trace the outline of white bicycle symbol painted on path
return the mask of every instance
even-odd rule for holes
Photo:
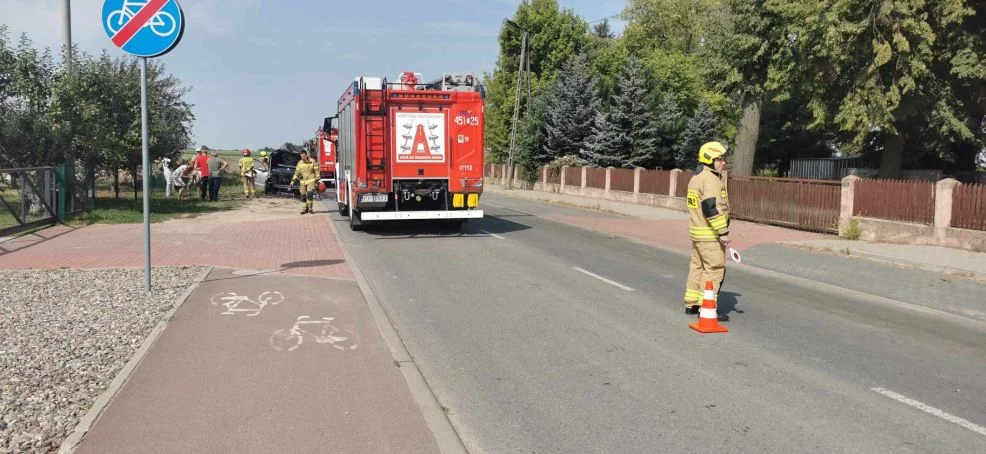
[[[332,324],[334,317],[322,317],[318,319],[313,319],[308,315],[298,317],[293,327],[289,329],[281,329],[274,332],[270,339],[270,346],[279,351],[293,351],[302,345],[305,337],[310,337],[318,344],[328,343],[338,350],[354,350],[359,346],[355,344],[348,346],[342,345],[351,339],[347,336],[335,336],[341,330]]]
[[[259,295],[255,301],[249,297],[230,292],[225,292],[213,296],[210,301],[214,305],[221,305],[226,307],[226,311],[222,312],[222,315],[232,315],[245,312],[247,317],[257,316],[268,305],[275,305],[281,303],[284,299],[283,293],[277,292],[265,292]]]
[[[111,33],[115,35],[128,22],[132,19],[142,7],[149,2],[146,0],[124,0],[122,8],[109,14],[106,20],[106,24]],[[143,27],[149,27],[153,33],[161,37],[165,37],[169,36],[175,32],[177,26],[177,22],[172,14],[162,10],[155,14]]]

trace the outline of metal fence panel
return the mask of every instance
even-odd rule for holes
[[[752,177],[729,177],[728,184],[730,210],[733,217],[752,221],[827,232],[837,232],[841,202],[841,182],[835,181]]]
[[[834,157],[832,158],[815,158],[795,159],[790,161],[789,177],[796,179],[837,180],[845,176],[846,169],[864,167],[870,162],[861,157]]]
[[[854,215],[859,216],[895,221],[917,223],[929,225],[934,224],[935,198],[935,183],[919,181],[860,179],[855,184]]]
[[[615,191],[634,192],[634,170],[630,169],[615,168],[611,170],[610,179],[610,189]]]
[[[565,169],[565,182],[567,186],[581,186],[582,182],[582,171],[581,167],[569,167]]]
[[[591,167],[586,169],[586,186],[592,188],[605,189],[606,175],[606,168],[595,168]]]
[[[681,198],[686,197],[687,193],[687,187],[691,179],[694,174],[694,172],[686,170],[681,172],[678,177],[676,184],[675,196]]]
[[[52,224],[57,221],[56,178],[54,167],[42,167],[40,168],[0,169],[0,236],[9,234],[47,224]]]
[[[978,230],[986,230],[986,185],[980,184],[963,184],[955,187],[953,191],[951,227]]]
[[[640,192],[643,193],[663,195],[669,195],[670,186],[671,172],[663,170],[642,170],[640,180]]]

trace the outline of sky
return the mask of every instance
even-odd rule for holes
[[[276,147],[286,142],[300,143],[312,137],[324,118],[335,114],[336,100],[354,79],[362,75],[394,79],[401,71],[421,72],[425,81],[436,79],[444,72],[470,72],[479,76],[493,69],[498,53],[497,35],[504,19],[513,16],[521,0],[379,0],[365,1],[311,0],[179,0],[185,16],[185,30],[181,42],[168,54],[155,58],[192,91],[186,96],[196,118],[193,127],[193,143],[219,149]],[[0,0],[0,23],[8,26],[12,40],[25,31],[37,47],[58,49],[64,44],[63,19],[64,0]],[[113,56],[126,54],[112,44],[101,26],[102,0],[71,0],[72,39],[76,48],[96,57],[105,49]],[[559,5],[590,21],[616,15],[625,7],[625,0],[559,0]],[[621,32],[623,23],[613,18],[609,21],[615,32]]]

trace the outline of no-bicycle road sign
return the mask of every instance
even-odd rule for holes
[[[105,0],[102,12],[102,24],[107,35],[116,46],[133,55],[140,57],[155,57],[165,54],[175,47],[181,39],[184,29],[183,12],[177,0]]]

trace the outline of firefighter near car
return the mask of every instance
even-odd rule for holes
[[[730,218],[728,192],[722,175],[727,161],[723,158],[727,150],[720,142],[708,142],[701,146],[697,157],[702,166],[702,171],[693,177],[688,184],[686,198],[686,206],[689,217],[688,233],[692,243],[691,257],[684,298],[685,310],[686,314],[697,314],[703,297],[704,284],[708,281],[712,281],[716,299],[724,279],[726,260],[726,250],[730,245],[729,230]],[[723,314],[718,314],[719,321],[725,321],[729,318]]]
[[[478,208],[483,189],[484,103],[483,87],[469,75],[446,73],[441,79],[428,83],[418,83],[423,80],[419,73],[403,72],[393,84],[376,77],[358,77],[344,92],[338,101],[337,115],[325,119],[323,131],[332,131],[332,119],[338,122],[336,193],[340,213],[348,217],[352,230],[360,230],[367,221],[422,220],[460,226],[465,220],[483,218],[483,211]]]
[[[318,165],[304,150],[301,154],[301,159],[298,163],[294,174],[291,181],[292,187],[296,181],[300,183],[299,190],[299,194],[303,204],[303,209],[300,214],[314,213],[313,208],[314,199],[318,184]]]
[[[263,168],[267,171],[271,170],[270,169],[269,165],[268,152],[264,150],[262,150],[259,154],[260,158],[259,161]]]
[[[252,152],[248,149],[243,149],[242,152],[243,157],[239,161],[240,175],[243,185],[244,196],[251,198],[256,196],[255,183],[256,173],[254,160],[251,156]]]

